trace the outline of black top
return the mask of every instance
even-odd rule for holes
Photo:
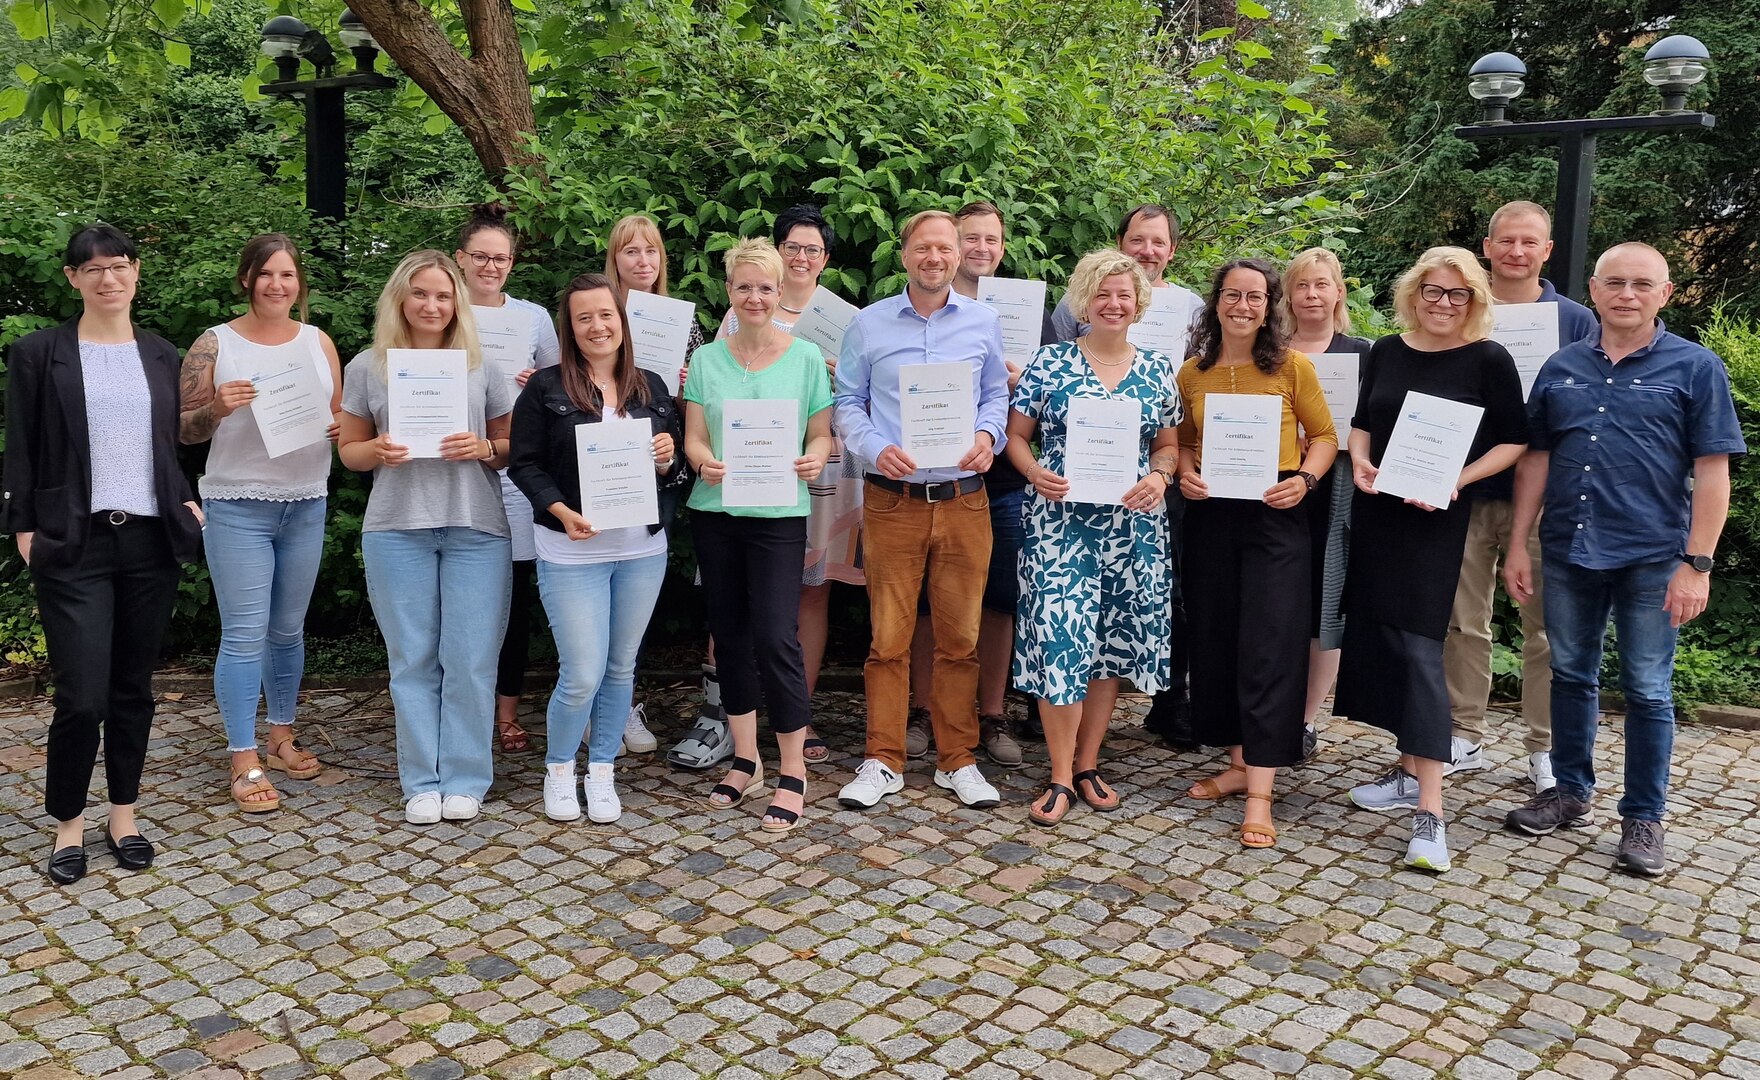
[[[1028,485],[1025,477],[1012,464],[1005,453],[997,453],[990,468],[983,476],[987,492],[998,493],[1024,489]],[[1053,344],[1058,340],[1051,316],[1051,311],[1044,312],[1042,324],[1041,345]]]
[[[34,532],[30,561],[34,573],[51,573],[76,567],[88,537],[91,518],[91,454],[77,316],[62,325],[32,333],[13,344],[7,354],[7,424],[4,469],[4,502],[0,509],[0,529],[7,533]],[[194,561],[200,549],[201,526],[182,504],[196,499],[177,461],[181,401],[179,387],[180,354],[167,340],[136,327],[135,336],[149,390],[154,491],[169,546],[179,561]]]
[[[518,397],[513,410],[508,476],[533,504],[533,523],[559,533],[566,531],[547,508],[558,500],[578,513],[582,506],[575,427],[597,422],[603,417],[582,412],[563,388],[560,366],[536,370]],[[681,410],[660,375],[642,370],[649,393],[649,403],[630,407],[623,417],[649,419],[654,434],[671,433],[675,444],[674,465],[659,481],[659,521],[649,527],[650,535],[668,526],[691,479],[683,450],[683,422]]]

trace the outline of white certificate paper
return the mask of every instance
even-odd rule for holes
[[[517,394],[516,374],[532,366],[531,317],[529,311],[517,308],[511,304],[504,304],[500,307],[492,308],[473,305],[483,357],[488,370],[502,377]]]
[[[1319,353],[1311,356],[1326,400],[1331,411],[1341,448],[1346,445],[1346,436],[1356,409],[1360,380],[1360,359],[1357,353]]]
[[[596,531],[635,526],[649,526],[659,522],[652,428],[649,420],[613,418],[575,427],[583,516]]]
[[[439,444],[445,436],[471,430],[469,420],[467,359],[464,350],[387,349],[389,430],[393,441],[408,447],[411,458],[440,458]]]
[[[1483,414],[1483,408],[1409,390],[1380,462],[1374,489],[1380,493],[1417,500],[1440,509],[1448,509]]]
[[[1042,281],[985,276],[978,280],[978,299],[996,310],[1000,319],[1005,359],[1024,368],[1040,347],[1043,334],[1047,285]]]
[[[976,403],[974,397],[972,365],[968,362],[950,362],[905,365],[899,369],[899,391],[903,450],[920,469],[956,467],[973,446],[976,423]]]
[[[1493,311],[1495,321],[1492,337],[1511,354],[1521,380],[1523,395],[1526,399],[1544,362],[1561,347],[1559,336],[1559,312],[1557,303],[1543,302],[1519,304],[1494,304]]]
[[[859,310],[856,306],[840,298],[822,286],[818,286],[791,330],[795,338],[815,343],[827,358],[840,357],[845,332]]]
[[[297,358],[276,367],[250,372],[246,376],[256,389],[256,397],[250,405],[269,458],[273,459],[326,439],[333,419],[330,409],[330,395],[324,390],[314,363],[309,358]]]
[[[1277,483],[1283,399],[1278,395],[1225,394],[1205,394],[1200,473],[1211,497],[1262,500],[1265,492]]]
[[[1138,482],[1141,440],[1142,404],[1134,399],[1080,397],[1071,399],[1067,413],[1064,469],[1069,488],[1067,499],[1072,502],[1106,505],[1120,504],[1127,490]]]
[[[723,507],[774,507],[798,505],[800,495],[800,480],[794,470],[794,460],[801,455],[800,402],[790,399],[724,400],[722,407],[722,442],[720,458],[727,470],[722,486]]]
[[[1130,326],[1127,332],[1127,339],[1139,348],[1164,353],[1175,361],[1176,367],[1188,358],[1188,339],[1191,322],[1196,311],[1191,298],[1185,291],[1169,287],[1151,288],[1151,304],[1140,321]]]
[[[670,392],[676,395],[680,389],[679,374],[686,363],[691,324],[695,316],[695,305],[687,301],[631,290],[626,297],[625,306],[630,326],[635,360],[638,367],[658,374],[666,383]]]

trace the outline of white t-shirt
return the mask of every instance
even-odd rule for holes
[[[570,540],[566,535],[546,527],[534,527],[536,557],[546,562],[561,565],[587,565],[630,560],[666,553],[667,537],[665,529],[650,533],[648,526],[631,526],[606,531],[585,541]]]

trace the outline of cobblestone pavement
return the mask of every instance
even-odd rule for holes
[[[1760,1077],[1760,938],[1755,922],[1760,742],[1753,734],[1689,728],[1678,739],[1668,877],[1646,882],[1612,871],[1611,789],[1601,795],[1602,827],[1529,843],[1497,829],[1526,786],[1513,720],[1502,714],[1488,770],[1456,776],[1448,794],[1456,869],[1439,879],[1400,869],[1408,821],[1351,810],[1342,795],[1391,759],[1385,737],[1343,722],[1329,729],[1320,759],[1281,784],[1278,850],[1246,853],[1237,845],[1240,803],[1200,804],[1177,795],[1207,764],[1145,742],[1130,705],[1107,748],[1105,766],[1126,797],[1120,814],[1077,810],[1054,832],[1030,825],[1024,807],[1045,776],[1030,745],[1027,768],[997,775],[1008,803],[998,811],[963,811],[915,765],[905,792],[874,814],[839,810],[834,797],[859,749],[860,698],[822,695],[822,731],[841,754],[812,772],[808,825],[780,839],[756,831],[758,810],[712,812],[697,800],[711,781],[648,759],[619,768],[626,812],[618,826],[554,825],[541,814],[539,750],[504,758],[483,817],[464,827],[402,823],[387,701],[381,694],[316,693],[305,740],[332,766],[314,782],[283,782],[280,813],[245,819],[227,799],[220,725],[206,693],[164,702],[141,808],[160,860],[144,874],[117,871],[91,821],[92,874],[73,889],[53,889],[39,870],[51,838],[39,808],[45,703],[39,699],[0,711],[0,1077],[370,1077],[1019,1076],[1429,1077]],[[683,716],[687,692],[648,692],[650,715]],[[1618,777],[1618,728],[1604,728],[1604,775]]]

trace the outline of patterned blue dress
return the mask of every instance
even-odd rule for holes
[[[1149,513],[1121,507],[1046,500],[1029,485],[1025,507],[1025,537],[1018,563],[1020,600],[1012,674],[1015,687],[1057,706],[1083,702],[1090,680],[1115,677],[1127,678],[1144,694],[1168,686],[1171,619],[1167,516],[1160,507]],[[1138,474],[1148,475],[1150,445],[1158,430],[1178,426],[1183,412],[1174,380],[1176,364],[1162,353],[1138,349],[1130,371],[1113,391],[1105,390],[1074,341],[1042,347],[1019,379],[1011,407],[1037,422],[1042,464],[1052,472],[1063,476],[1067,415],[1073,397],[1133,398],[1143,404]]]

